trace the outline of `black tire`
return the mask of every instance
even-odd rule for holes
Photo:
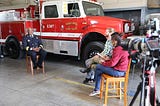
[[[8,56],[14,59],[15,59],[19,58],[20,54],[20,48],[18,42],[17,43],[15,39],[9,39],[6,43],[6,51]]]
[[[95,42],[91,42],[88,44],[86,46],[83,53],[83,60],[85,60],[92,57],[98,53],[102,52],[102,51],[104,48],[104,43],[103,42],[93,41]]]

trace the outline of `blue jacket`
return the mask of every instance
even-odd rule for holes
[[[39,37],[35,35],[32,36],[28,34],[24,36],[22,40],[22,44],[24,49],[27,51],[32,50],[32,48],[34,48],[38,47],[43,48],[43,45],[41,39],[37,38]]]

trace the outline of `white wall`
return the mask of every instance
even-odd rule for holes
[[[0,0],[0,10],[6,10],[20,8],[25,8],[29,5],[27,4],[33,4],[34,6],[35,2],[34,4],[34,0]]]
[[[147,0],[98,0],[96,1],[104,3],[103,8],[106,9],[111,9],[126,8],[131,8],[140,7],[144,7],[145,6],[146,8],[147,4]]]
[[[22,5],[27,4],[34,4],[34,0],[0,0],[0,6],[10,6],[15,5],[13,6],[17,5],[24,4]]]

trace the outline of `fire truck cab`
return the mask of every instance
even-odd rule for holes
[[[9,55],[13,58],[18,58],[20,54],[21,42],[22,38],[25,34],[25,29],[31,26],[34,30],[34,34],[35,34],[42,38],[44,45],[45,50],[52,53],[56,54],[65,55],[75,56],[79,59],[85,59],[89,58],[93,56],[97,53],[103,50],[106,39],[104,36],[106,28],[114,28],[118,32],[123,34],[122,38],[125,38],[132,35],[132,30],[131,22],[127,20],[121,19],[105,16],[101,5],[93,0],[54,0],[42,2],[41,0],[36,0],[34,4],[28,5],[24,8],[15,8],[11,10],[19,14],[16,20],[12,20],[6,21],[4,18],[3,22],[0,18],[0,27],[1,43],[3,43],[6,50]]]

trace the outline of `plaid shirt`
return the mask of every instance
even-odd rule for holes
[[[105,44],[104,50],[100,53],[103,55],[107,55],[111,57],[112,53],[113,46],[111,40],[107,40]]]

